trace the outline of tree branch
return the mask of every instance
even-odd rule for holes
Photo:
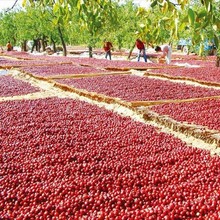
[[[15,1],[13,5],[10,9],[6,10],[6,13],[13,9],[16,5],[18,1],[19,0],[15,0]]]
[[[175,6],[180,6],[182,4],[175,3],[168,0],[166,0],[167,2],[173,4]]]

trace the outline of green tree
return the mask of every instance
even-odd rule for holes
[[[137,36],[136,34],[139,28],[139,23],[140,18],[137,16],[138,8],[138,7],[133,4],[131,0],[129,0],[122,4],[117,6],[117,18],[116,22],[110,24],[106,27],[109,27],[108,31],[104,34],[106,35],[109,33],[112,38],[114,37],[118,45],[119,49],[119,50],[123,47],[130,48],[130,49],[134,46],[135,39]]]
[[[2,13],[0,16],[1,21],[0,24],[0,35],[2,36],[0,40],[1,44],[6,45],[7,42],[10,41],[11,41],[12,45],[15,45],[17,42],[17,28],[15,24],[16,20],[16,13],[15,11],[11,11],[7,13]]]
[[[63,53],[66,57],[67,53],[66,45],[64,37],[64,31],[68,24],[69,24],[70,20],[71,9],[70,6],[67,1],[61,0],[58,1],[54,0],[41,0],[37,1],[29,0],[24,0],[22,5],[27,7],[30,6],[32,7],[41,9],[43,14],[48,13],[50,13],[51,17],[51,23],[52,27],[56,27],[58,35],[59,35],[61,44],[62,44],[63,49]],[[53,40],[55,39],[50,39]]]
[[[219,32],[220,28],[219,7],[219,1],[209,0],[194,1],[184,0],[177,0],[176,4],[168,0],[167,1],[157,0],[152,0],[151,7],[153,8],[157,7],[161,12],[165,12],[169,11],[172,12],[172,17],[180,24],[176,26],[172,25],[170,26],[172,34],[175,34],[175,29],[178,31],[179,26],[181,31],[184,25],[189,30],[193,44],[201,43],[200,50],[200,56],[203,52],[203,47],[205,39],[214,39],[215,44],[218,49],[219,47]],[[181,15],[183,14],[187,15],[184,17]]]
[[[79,0],[40,0],[36,1],[32,0],[24,0],[23,3],[25,6],[28,3],[39,7],[43,7],[51,10],[51,14],[53,15],[53,22],[57,27],[58,32],[60,36],[61,41],[66,55],[66,48],[65,43],[62,32],[63,30],[62,28],[67,25],[70,21],[71,15],[75,8],[77,8],[82,24],[82,28],[86,30],[89,35],[89,39],[87,43],[90,51],[90,56],[92,56],[92,48],[96,43],[99,38],[98,37],[99,31],[102,25],[105,24],[105,20],[109,18],[110,15],[113,20],[113,9],[111,1],[103,0],[92,1],[88,0],[81,1]]]
[[[111,23],[114,23],[116,16],[114,16],[116,7],[114,7],[115,5],[110,1],[103,0],[99,0],[95,1],[86,0],[82,2],[78,2],[78,7],[80,19],[82,23],[82,28],[88,33],[89,37],[87,43],[89,50],[89,56],[92,57],[92,48],[96,46],[97,42],[100,41],[100,37],[102,36],[102,29],[104,28],[108,28],[109,21],[111,21]]]

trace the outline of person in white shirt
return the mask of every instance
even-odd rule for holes
[[[161,52],[163,53],[161,57],[159,58],[165,58],[167,64],[170,64],[171,62],[172,53],[172,49],[171,46],[167,45],[164,45],[160,46],[156,46],[155,49],[156,52]]]

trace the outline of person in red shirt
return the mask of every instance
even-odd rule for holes
[[[105,52],[105,57],[107,60],[108,55],[110,60],[111,60],[111,51],[113,48],[113,46],[111,42],[104,40],[104,44],[103,48]]]
[[[140,57],[143,56],[146,63],[147,61],[147,57],[144,43],[139,39],[136,39],[136,46],[138,49],[139,50],[138,55],[138,63],[140,61]]]

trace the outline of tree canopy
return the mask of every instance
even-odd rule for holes
[[[23,8],[20,10],[13,10],[5,11],[0,14],[0,37],[1,35],[0,44],[5,44],[10,39],[13,44],[21,44],[26,41],[38,38],[42,39],[46,38],[49,43],[63,46],[64,55],[66,55],[66,45],[77,45],[82,44],[87,45],[90,51],[92,57],[92,48],[97,47],[101,47],[103,39],[108,38],[116,46],[120,49],[124,47],[131,48],[134,43],[136,38],[140,38],[150,45],[154,45],[162,43],[167,43],[174,44],[181,38],[191,39],[193,45],[201,45],[200,52],[202,52],[202,46],[204,41],[209,40],[213,41],[218,49],[219,47],[220,23],[220,17],[219,13],[220,1],[208,0],[196,0],[192,1],[186,0],[167,1],[161,0],[151,0],[151,4],[149,8],[140,7],[134,4],[132,0],[126,0],[122,5],[121,1],[113,0],[99,0],[95,1],[85,0],[23,0]]]

